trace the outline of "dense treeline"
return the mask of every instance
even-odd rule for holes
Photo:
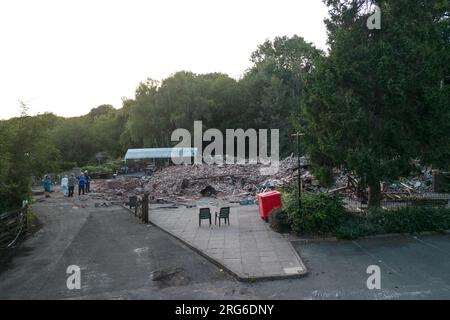
[[[263,43],[252,56],[253,65],[241,80],[237,81],[224,74],[217,73],[197,75],[191,72],[183,71],[177,73],[159,83],[155,80],[149,79],[138,86],[134,99],[124,99],[122,108],[118,110],[109,105],[103,105],[92,109],[90,113],[81,117],[67,119],[59,118],[51,114],[40,115],[38,119],[47,119],[48,123],[44,130],[48,131],[50,138],[49,143],[59,151],[63,166],[75,164],[82,165],[96,161],[96,157],[100,152],[114,158],[122,156],[128,147],[165,147],[175,144],[170,141],[171,133],[178,128],[192,129],[195,120],[201,120],[206,128],[217,128],[221,130],[228,128],[281,129],[283,138],[281,142],[283,153],[291,153],[290,135],[293,126],[290,117],[297,111],[302,83],[312,67],[314,58],[322,53],[299,37],[295,36],[291,38],[284,37]]]
[[[31,117],[27,116],[0,122],[0,208],[16,204],[27,191],[30,175],[40,176],[45,173],[122,157],[128,147],[166,147],[174,144],[170,139],[172,131],[178,128],[192,129],[195,120],[201,120],[205,128],[217,128],[223,131],[228,128],[280,129],[280,149],[282,157],[296,149],[290,134],[301,130],[305,135],[302,146],[313,162],[315,172],[324,184],[330,183],[332,169],[338,167],[356,174],[371,187],[371,205],[376,205],[379,200],[379,180],[401,176],[411,170],[411,159],[439,168],[449,168],[450,154],[450,85],[450,29],[449,2],[445,0],[421,1],[417,0],[377,1],[382,13],[383,21],[381,30],[368,28],[365,23],[372,12],[367,11],[367,6],[376,2],[363,0],[326,0],[330,14],[327,21],[329,53],[322,52],[299,36],[277,38],[260,45],[251,57],[252,66],[239,81],[221,73],[197,74],[186,71],[179,72],[160,82],[150,79],[138,85],[134,99],[124,99],[120,110],[106,104],[95,108],[85,116],[67,119],[48,114]]]
[[[283,37],[263,43],[252,55],[251,60],[254,64],[239,81],[221,73],[203,74],[181,71],[160,82],[150,79],[139,84],[136,90],[134,99],[124,99],[122,108],[116,109],[109,105],[101,105],[91,110],[87,115],[73,118],[62,118],[52,114],[45,114],[33,117],[27,116],[0,122],[2,137],[0,141],[1,157],[0,167],[1,203],[3,207],[19,203],[20,198],[26,195],[30,176],[40,177],[46,173],[69,169],[75,166],[84,166],[108,159],[117,159],[122,157],[128,148],[137,147],[165,147],[177,144],[170,141],[172,131],[179,128],[193,129],[194,120],[202,120],[204,128],[217,128],[223,131],[228,128],[280,129],[281,139],[281,154],[292,153],[291,136],[293,128],[292,115],[298,110],[302,85],[313,66],[314,60],[323,53],[300,37],[295,36],[291,38]]]
[[[215,74],[196,75],[190,72],[180,72],[165,80],[160,85],[151,79],[146,83],[142,83],[137,90],[135,100],[125,102],[130,118],[121,140],[123,146],[166,146],[171,144],[170,139],[172,131],[178,128],[192,129],[195,120],[201,120],[206,128],[216,128],[223,131],[227,128],[281,129],[281,153],[285,154],[292,151],[290,135],[292,131],[292,116],[298,109],[303,83],[313,67],[314,60],[323,53],[299,37],[295,36],[291,38],[284,37],[265,42],[252,54],[253,67],[248,70],[243,79],[237,81],[223,74]]]

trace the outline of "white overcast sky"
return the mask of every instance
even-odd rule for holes
[[[298,34],[322,49],[326,49],[326,33],[323,20],[328,12],[322,0],[121,0],[13,0],[0,2],[0,120],[19,115],[19,99],[29,104],[31,114],[50,112],[63,116],[81,115],[101,104],[110,104],[120,109],[122,97],[133,98],[136,86],[148,77],[161,80],[180,70],[192,71],[196,73],[222,72],[238,79],[250,65],[250,54],[263,42],[276,36]]]

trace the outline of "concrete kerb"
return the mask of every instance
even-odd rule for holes
[[[359,237],[355,239],[340,239],[335,237],[319,238],[304,238],[292,239],[290,243],[292,242],[305,243],[305,244],[310,243],[331,242],[348,241],[362,240],[371,239],[375,239],[392,238],[408,236],[419,236],[440,235],[444,234],[446,235],[450,235],[450,230],[445,230],[441,232],[435,231],[429,231],[417,233],[397,233],[379,234],[367,236]]]
[[[174,238],[181,242],[186,246],[218,267],[226,272],[237,280],[241,282],[271,281],[277,280],[296,279],[305,277],[308,273],[306,266],[303,263],[300,257],[290,241],[288,243],[293,253],[299,262],[301,266],[304,271],[300,273],[294,274],[272,276],[254,277],[249,277],[241,275],[233,271],[226,266],[221,262],[205,253],[205,252],[169,231],[153,222],[149,218],[149,223]],[[134,211],[122,204],[120,206],[134,214]]]

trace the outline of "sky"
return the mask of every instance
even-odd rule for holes
[[[109,0],[15,0],[0,2],[0,119],[5,119],[19,115],[19,100],[26,103],[32,115],[48,112],[67,117],[86,114],[93,108],[102,104],[110,104],[117,108],[121,107],[123,97],[132,98],[138,84],[148,78],[163,80],[178,71],[185,70],[197,73],[223,72],[238,80],[250,66],[250,54],[264,41],[278,36],[298,34],[322,49],[326,49],[326,32],[323,22],[328,10],[321,0]]]

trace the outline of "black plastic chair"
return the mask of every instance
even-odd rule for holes
[[[128,204],[130,208],[131,210],[131,208],[135,208],[137,205],[137,196],[130,196],[129,198],[129,202]]]
[[[210,227],[212,223],[210,208],[200,208],[199,215],[199,227],[201,227],[201,221],[204,220],[209,220]]]
[[[219,219],[219,228],[221,225],[221,220],[223,219],[225,223],[226,224],[230,225],[229,217],[230,211],[230,207],[223,207],[222,209],[221,207],[219,213],[216,212],[215,215],[215,224],[217,224],[217,219]]]

